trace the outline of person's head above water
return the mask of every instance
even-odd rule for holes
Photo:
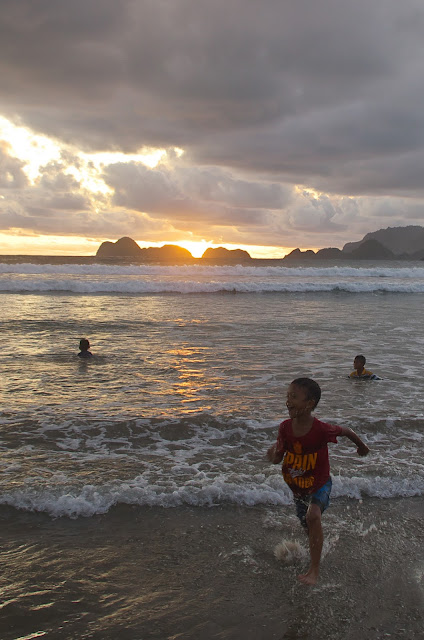
[[[299,418],[310,414],[318,404],[321,397],[321,387],[313,380],[306,377],[294,379],[288,387],[286,405],[291,418]]]
[[[365,367],[366,359],[364,355],[356,355],[354,359],[353,366],[356,371],[360,374],[364,368]]]
[[[88,340],[89,339],[83,338],[80,340],[79,347],[81,351],[88,351],[89,347],[90,349],[90,344]]]

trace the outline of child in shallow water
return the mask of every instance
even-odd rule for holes
[[[275,465],[283,461],[282,472],[285,481],[293,492],[297,514],[309,537],[310,565],[307,572],[298,576],[299,581],[307,585],[314,585],[318,579],[323,540],[321,516],[329,504],[332,481],[330,475],[328,450],[327,443],[332,442],[336,443],[338,435],[348,437],[356,446],[358,455],[366,456],[370,450],[354,431],[349,428],[332,425],[322,422],[311,415],[321,398],[321,389],[315,381],[309,378],[298,378],[293,381],[288,388],[286,405],[289,413],[289,419],[284,421],[280,425],[276,444],[270,447],[267,453],[268,460]]]
[[[381,378],[375,374],[370,371],[365,369],[366,358],[362,355],[357,355],[354,359],[353,365],[354,369],[350,374],[350,378],[360,379],[367,380],[380,380]]]
[[[79,347],[80,351],[78,354],[79,357],[84,358],[91,358],[93,354],[89,351],[90,345],[88,339],[84,338],[83,337],[80,341]]]

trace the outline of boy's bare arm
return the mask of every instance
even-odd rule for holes
[[[342,431],[340,435],[345,436],[351,440],[357,447],[357,452],[359,456],[365,456],[369,453],[369,449],[365,443],[361,439],[352,429],[345,427],[341,427]]]
[[[276,445],[274,444],[268,449],[267,454],[267,458],[271,463],[276,464],[280,463],[282,461],[284,456],[284,452],[277,452],[276,449]]]

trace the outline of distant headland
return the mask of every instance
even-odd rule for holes
[[[210,264],[239,264],[249,262],[253,260],[247,251],[237,249],[232,251],[222,247],[214,249],[209,247],[201,258],[194,258],[188,250],[176,245],[165,245],[159,248],[152,247],[148,248],[142,248],[132,239],[128,237],[124,237],[114,242],[103,242],[100,246],[96,254],[97,258],[103,260],[135,260],[141,262],[163,262],[169,264],[179,264],[196,263],[200,262]]]
[[[351,260],[424,260],[424,226],[406,226],[404,227],[390,227],[366,234],[362,240],[345,244],[343,249],[333,248],[324,248],[317,251],[295,249],[279,261],[297,261],[330,260],[334,261]],[[275,259],[253,259],[248,252],[240,249],[229,250],[222,247],[216,248],[208,248],[201,258],[194,258],[188,250],[176,245],[165,245],[159,248],[154,247],[142,248],[132,239],[124,236],[115,242],[106,241],[101,244],[96,254],[96,259],[100,261],[132,261],[153,263],[182,264],[200,263],[205,264],[239,264],[275,262]]]
[[[223,247],[206,249],[201,258],[195,258],[188,250],[177,245],[167,244],[159,248],[155,247],[142,248],[131,238],[123,237],[115,242],[106,241],[101,243],[95,255],[86,256],[70,255],[0,255],[0,263],[12,264],[35,261],[39,264],[84,264],[109,263],[120,264],[137,263],[141,264],[186,265],[196,264],[205,265],[228,265],[275,266],[285,264],[301,264],[325,261],[335,263],[346,261],[370,261],[385,260],[424,261],[424,226],[390,227],[366,234],[360,241],[346,243],[342,249],[331,247],[315,251],[295,249],[283,258],[252,258],[248,252],[240,249],[230,250]]]

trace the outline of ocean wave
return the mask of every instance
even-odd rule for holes
[[[195,278],[238,277],[258,278],[262,277],[281,278],[309,277],[342,278],[388,278],[411,279],[424,279],[424,267],[419,266],[392,267],[387,265],[368,267],[357,266],[305,267],[225,265],[143,265],[65,264],[44,264],[26,263],[12,264],[0,263],[0,274],[33,275],[47,275],[92,276],[98,277],[107,276],[129,277],[133,276],[140,277],[147,276]]]
[[[53,488],[16,490],[3,493],[0,497],[0,504],[11,506],[17,509],[33,512],[43,512],[52,517],[67,517],[71,518],[88,517],[106,513],[112,508],[120,504],[139,506],[157,506],[165,508],[173,508],[187,505],[196,508],[230,504],[244,506],[267,505],[289,505],[292,501],[291,494],[283,480],[274,476],[262,483],[239,484],[219,478],[204,486],[192,486],[188,484],[165,491],[159,486],[151,486],[138,479],[109,486],[86,485],[82,489],[59,493]],[[333,487],[332,498],[347,497],[360,500],[365,497],[376,497],[381,499],[420,496],[424,495],[424,479],[420,476],[411,476],[407,478],[375,477],[355,477],[345,478],[338,476],[333,479]]]
[[[178,294],[225,293],[229,294],[268,293],[299,293],[322,292],[365,293],[410,293],[415,294],[424,293],[424,281],[408,281],[371,280],[321,281],[303,280],[294,282],[289,280],[280,281],[272,280],[203,280],[178,280],[174,279],[146,280],[136,278],[118,279],[104,279],[36,278],[19,277],[0,279],[0,291],[4,293],[39,293],[60,292],[84,295],[107,294],[149,295],[154,294]]]
[[[397,267],[384,265],[368,267],[350,266],[313,267],[257,266],[212,266],[200,265],[178,266],[148,265],[56,264],[0,264],[0,291],[14,293],[34,293],[65,292],[83,295],[106,294],[125,294],[129,295],[211,293],[301,293],[308,292],[385,293],[424,293],[424,267],[416,266]]]

